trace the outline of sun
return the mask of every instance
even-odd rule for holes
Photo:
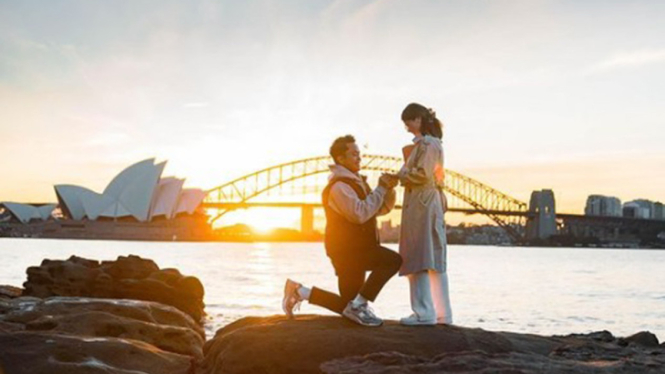
[[[300,209],[282,208],[252,208],[230,212],[214,224],[217,226],[226,226],[240,223],[248,225],[259,234],[268,234],[278,228],[283,228],[300,229]]]
[[[256,233],[261,234],[270,234],[274,230],[279,227],[277,221],[266,215],[255,214],[250,217],[247,223]]]

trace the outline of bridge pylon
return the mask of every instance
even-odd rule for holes
[[[533,191],[531,197],[529,208],[530,215],[527,220],[526,227],[526,240],[543,239],[547,239],[557,234],[555,197],[552,190],[548,189],[538,191]]]
[[[309,235],[314,233],[314,207],[310,205],[301,207],[301,230],[302,234]]]

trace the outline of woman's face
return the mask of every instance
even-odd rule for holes
[[[409,120],[405,120],[403,121],[408,132],[413,134],[416,135],[420,135],[421,133],[421,123],[422,121],[420,117],[417,117],[417,118]]]

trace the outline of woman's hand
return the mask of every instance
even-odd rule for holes
[[[399,177],[395,174],[387,173],[383,173],[379,179],[379,185],[383,186],[383,187],[388,189],[392,189],[396,187],[399,181]]]

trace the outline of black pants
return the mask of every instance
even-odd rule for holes
[[[323,307],[337,313],[341,314],[347,304],[359,294],[368,300],[374,301],[385,284],[398,272],[402,262],[401,255],[387,248],[379,246],[363,253],[352,261],[344,261],[348,266],[332,257],[331,260],[336,270],[338,279],[339,295],[314,287],[310,296],[309,303]],[[370,275],[366,280],[366,271],[371,271]]]

